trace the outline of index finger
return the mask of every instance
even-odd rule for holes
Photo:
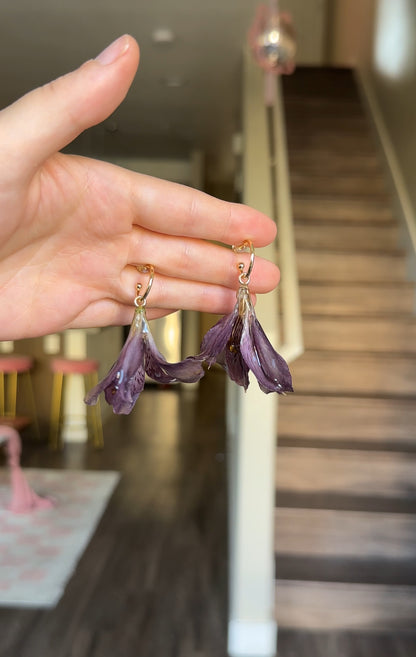
[[[182,185],[142,174],[131,173],[131,193],[134,206],[133,211],[136,218],[135,223],[156,232],[216,241],[231,245],[247,239],[251,240],[256,247],[268,246],[274,239],[276,234],[276,223],[263,213],[242,204],[223,201],[198,190]]]

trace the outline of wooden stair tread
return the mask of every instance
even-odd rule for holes
[[[368,135],[364,136],[353,132],[339,133],[332,131],[326,133],[322,130],[316,133],[308,134],[306,132],[289,135],[288,142],[289,149],[314,151],[316,149],[321,150],[324,143],[327,150],[339,153],[344,152],[347,157],[352,148],[357,152],[363,154],[377,154],[377,150],[373,140]]]
[[[331,395],[331,389],[327,395],[318,389],[312,394],[302,394],[301,391],[287,397],[279,406],[279,445],[290,446],[296,445],[334,447],[343,446],[353,448],[357,446],[368,449],[397,450],[416,450],[416,401],[414,397],[408,399],[398,398],[384,398]]]
[[[303,509],[280,507],[275,510],[275,554],[280,555],[289,554],[308,557],[343,557],[361,559],[391,559],[395,558],[403,560],[414,559],[416,564],[416,516],[412,514],[376,513],[365,511],[338,511],[323,509]]]
[[[416,318],[402,317],[399,323],[395,318],[327,317],[308,315],[304,317],[303,324],[304,337],[306,349],[333,351],[360,351],[374,353],[416,354]]]
[[[332,351],[310,351],[305,352],[301,357],[291,364],[292,377],[296,394],[309,393],[315,394],[350,395],[357,396],[408,397],[416,399],[416,355],[387,354]]]
[[[304,314],[343,316],[354,315],[369,316],[373,315],[378,316],[400,314],[411,314],[414,310],[416,298],[414,284],[406,282],[373,282],[359,283],[347,281],[342,281],[332,284],[322,281],[303,281],[300,286],[301,308]]]
[[[388,199],[388,192],[385,180],[381,174],[372,176],[364,176],[357,174],[352,174],[343,177],[318,173],[312,175],[302,172],[291,172],[290,181],[292,193],[298,197],[302,194],[312,196],[321,196],[327,194],[334,196],[350,195],[352,198],[357,197],[361,198],[374,197]]]
[[[350,498],[359,497],[398,499],[411,499],[414,503],[416,499],[416,454],[382,451],[347,450],[326,448],[305,448],[280,446],[275,460],[277,497],[281,491],[310,495],[318,493],[330,496],[341,494]]]
[[[372,584],[349,584],[333,582],[313,582],[278,580],[276,584],[276,619],[280,628],[298,628],[314,630],[356,629],[360,630],[377,629],[383,632],[389,629],[414,629],[416,613],[416,586],[391,586]]]
[[[399,230],[396,224],[388,224],[375,225],[371,223],[366,225],[336,222],[338,223],[329,222],[297,221],[295,225],[296,246],[301,249],[324,249],[329,250],[333,249],[359,252],[389,252],[396,253],[399,249]]]
[[[297,259],[298,273],[300,280],[310,281],[349,282],[407,282],[406,260],[401,253],[373,253],[339,252],[313,249],[309,250],[298,248],[297,253]]]
[[[290,171],[297,171],[305,173],[311,172],[322,175],[345,175],[356,174],[358,170],[364,175],[380,174],[382,170],[380,159],[374,154],[353,153],[346,158],[344,155],[334,153],[326,149],[316,149],[312,152],[302,149],[296,150],[292,147],[289,152],[289,167]]]
[[[339,199],[335,199],[314,196],[310,197],[303,196],[293,198],[293,210],[295,221],[299,220],[321,220],[360,222],[391,223],[393,219],[392,211],[389,205],[384,203],[372,200],[358,200],[349,198]]]

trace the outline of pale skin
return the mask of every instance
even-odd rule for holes
[[[122,36],[97,58],[85,63],[77,70],[27,95],[0,113],[0,340],[34,337],[67,329],[128,324],[132,319],[136,283],[146,284],[146,276],[138,273],[135,264],[150,263],[155,266],[155,280],[147,302],[147,312],[150,319],[180,308],[226,314],[234,306],[238,275],[237,257],[228,247],[212,244],[210,240],[230,245],[250,238],[256,248],[269,244],[275,237],[275,224],[263,214],[245,206],[221,201],[196,190],[132,172],[101,161],[63,154],[58,152],[84,130],[108,117],[123,100],[135,75],[139,60],[139,48],[132,37]],[[268,292],[277,285],[280,273],[274,264],[257,256],[250,286],[252,293]]]

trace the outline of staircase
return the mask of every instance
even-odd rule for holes
[[[279,442],[276,459],[276,523],[277,619],[280,627],[314,630],[408,630],[416,628],[416,320],[413,313],[415,295],[414,285],[407,280],[405,255],[398,245],[399,227],[394,217],[382,167],[382,161],[351,70],[304,68],[283,80],[293,201],[306,352],[292,367],[295,392],[279,404]]]

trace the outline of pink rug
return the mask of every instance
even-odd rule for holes
[[[0,469],[0,606],[52,607],[57,604],[76,565],[93,534],[111,495],[119,479],[119,472],[106,472],[63,470],[25,469],[24,473],[31,488],[37,493],[55,501],[52,508],[40,509],[28,514],[14,514],[7,509],[10,501],[10,472],[6,469]]]

